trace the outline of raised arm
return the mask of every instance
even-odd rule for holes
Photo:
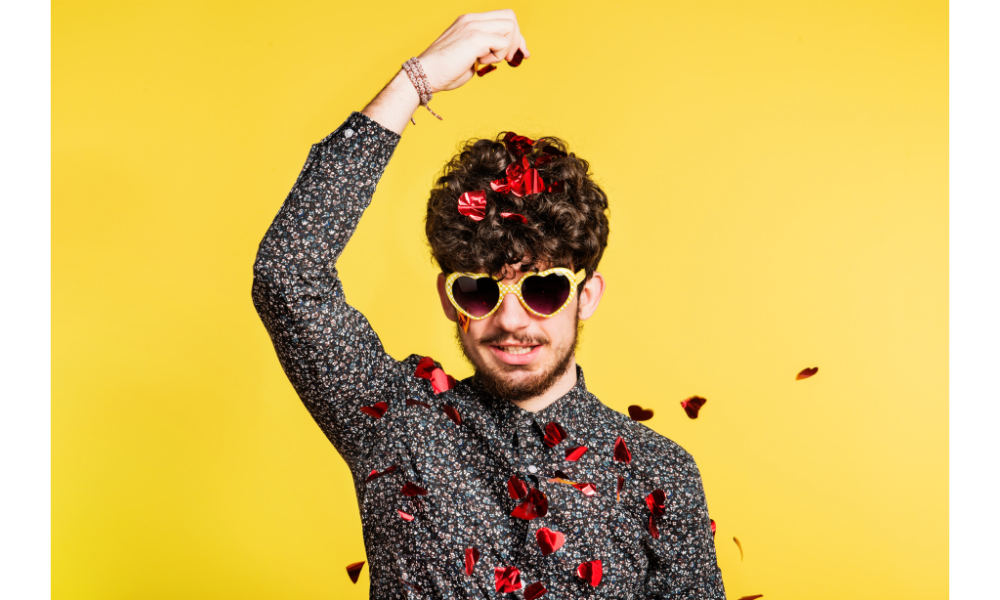
[[[254,266],[252,296],[255,307],[269,333],[285,373],[317,423],[353,469],[366,447],[375,421],[359,408],[398,397],[408,376],[401,364],[388,356],[365,318],[345,302],[343,290],[334,266],[369,202],[404,128],[420,101],[417,93],[404,71],[400,71],[361,113],[353,113],[337,130],[312,147],[302,171],[260,245]],[[458,88],[472,77],[476,63],[491,64],[512,57],[519,48],[528,55],[512,11],[497,11],[460,17],[419,57],[434,92]]]

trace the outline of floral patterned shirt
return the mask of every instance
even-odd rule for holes
[[[533,413],[486,393],[473,377],[455,383],[434,361],[414,354],[399,362],[387,354],[365,317],[348,305],[334,266],[369,202],[400,137],[359,113],[353,113],[337,130],[311,148],[306,164],[260,245],[254,268],[253,302],[271,338],[284,371],[311,415],[351,468],[361,517],[374,599],[431,598],[725,598],[700,475],[693,458],[678,445],[603,404],[587,390],[581,369],[575,387],[552,405]]]

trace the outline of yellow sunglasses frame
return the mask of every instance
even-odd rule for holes
[[[570,269],[558,267],[538,272],[528,272],[515,283],[508,285],[503,283],[494,276],[484,273],[473,273],[455,272],[448,276],[445,286],[448,297],[453,306],[463,315],[472,320],[481,320],[489,317],[497,311],[507,294],[514,293],[523,307],[530,313],[540,317],[547,318],[555,316],[569,305],[575,296],[578,285],[586,279],[586,269],[582,269],[574,274]],[[544,277],[553,274],[563,274],[571,283],[570,293],[562,306],[550,315],[537,312],[528,305],[521,294],[521,286],[529,278],[535,276]],[[466,277],[477,279],[488,277],[496,281],[500,291],[497,304],[485,315],[478,317],[472,315],[459,306],[453,295],[452,289],[454,282],[460,277]]]

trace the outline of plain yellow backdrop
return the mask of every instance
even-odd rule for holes
[[[528,136],[558,135],[587,160],[610,198],[612,234],[601,268],[609,287],[599,311],[586,326],[579,358],[591,390],[614,410],[637,404],[656,410],[649,426],[690,450],[701,467],[728,598],[762,593],[766,599],[926,599],[947,597],[948,7],[945,1],[522,2],[512,1],[534,57],[434,98],[440,122],[420,108],[399,147],[358,230],[339,265],[349,301],[369,318],[391,355],[430,354],[458,378],[470,375],[439,306],[421,220],[430,183],[461,140],[509,129]],[[366,598],[369,569],[352,585],[344,566],[366,557],[348,468],[316,426],[287,382],[250,300],[251,269],[258,243],[298,174],[310,148],[372,97],[406,59],[421,52],[458,14],[502,7],[481,2],[59,2],[53,2],[53,274],[52,549],[53,597],[60,599]],[[709,399],[698,420],[687,419],[678,402],[696,393]],[[795,382],[797,371],[814,365],[817,376]]]

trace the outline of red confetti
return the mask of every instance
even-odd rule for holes
[[[592,497],[597,494],[597,490],[595,484],[591,483],[576,483],[572,486],[579,490],[587,497]]]
[[[376,419],[382,418],[388,409],[388,403],[381,401],[371,406],[363,406],[359,409],[364,413]]]
[[[517,500],[524,498],[528,493],[528,488],[525,482],[520,479],[515,475],[512,475],[507,483],[509,495],[512,499]]]
[[[522,588],[522,584],[520,578],[520,571],[515,567],[510,566],[506,567],[495,567],[495,579],[496,591],[504,593],[510,593]]]
[[[614,449],[614,460],[617,462],[621,462],[625,464],[631,464],[632,456],[623,438],[619,437],[615,440]]]
[[[492,64],[483,67],[476,71],[476,74],[481,77],[488,73],[492,72],[492,71],[496,70],[496,66]]]
[[[698,416],[699,410],[704,406],[707,401],[706,399],[698,396],[693,396],[681,402],[681,405],[684,409],[688,417],[695,420]]]
[[[715,521],[714,520],[710,520],[710,524],[712,533],[714,539],[717,530],[717,526]]]
[[[520,214],[516,213],[505,212],[501,212],[501,217],[512,220],[518,221],[523,224],[525,224],[528,222],[527,218]]]
[[[553,531],[546,527],[543,527],[536,530],[535,537],[543,556],[547,556],[553,553],[563,546],[565,542],[565,536],[562,532]]]
[[[546,187],[537,169],[531,167],[528,157],[524,155],[520,162],[511,163],[506,170],[506,177],[492,181],[490,185],[493,191],[500,193],[510,193],[518,197],[537,194],[546,191]]]
[[[648,525],[648,529],[651,536],[655,539],[659,539],[659,533],[658,528],[655,522],[655,517],[652,515],[650,515]]]
[[[550,447],[554,447],[566,438],[566,433],[562,426],[555,422],[551,422],[546,425],[545,430],[544,443]]]
[[[365,561],[359,561],[361,562],[356,562],[349,565],[346,568],[348,574],[353,583],[357,583],[360,574],[365,563]]]
[[[463,215],[468,217],[475,221],[481,221],[485,217],[486,203],[486,192],[481,190],[462,193],[458,200],[458,212]]]
[[[409,406],[418,405],[429,409],[431,406],[424,402],[414,399],[406,399],[406,405]]]
[[[457,410],[453,407],[449,405],[443,405],[442,408],[443,412],[457,425],[461,425],[461,417]]]
[[[405,497],[423,496],[428,494],[427,490],[424,489],[411,482],[407,482],[401,487],[401,492]]]
[[[418,585],[407,581],[401,578],[399,580],[403,585],[419,594],[422,592],[422,588]]]
[[[508,150],[515,158],[515,160],[521,160],[526,153],[530,151],[535,142],[531,139],[525,136],[518,135],[513,132],[507,132],[502,140]],[[528,167],[527,162],[523,166]]]
[[[536,168],[540,167],[556,158],[553,154],[543,154],[538,156],[534,160],[533,164]]]
[[[818,371],[818,367],[814,367],[812,368],[808,368],[804,369],[797,374],[796,380],[800,380],[808,378],[814,376]]]
[[[456,385],[456,381],[452,376],[448,375],[440,368],[436,368],[431,373],[429,378],[432,384],[435,394],[450,390]]]
[[[588,448],[585,446],[579,446],[574,449],[568,449],[566,452],[565,459],[568,461],[575,462],[587,452]]]
[[[762,594],[758,594],[756,595],[744,596],[739,599],[740,600],[755,600],[763,597],[763,595]]]
[[[570,478],[564,471],[557,469],[556,469],[554,473],[557,478],[560,478],[565,480],[569,480]]]
[[[661,516],[665,514],[665,505],[666,495],[663,490],[657,489],[650,493],[645,499],[648,507],[653,516]]]
[[[621,491],[622,491],[625,479],[621,476],[618,477],[616,496],[616,501],[620,501]]]
[[[579,577],[590,583],[593,587],[597,587],[601,580],[603,574],[601,561],[599,559],[580,564],[577,569],[577,573]]]
[[[548,501],[544,494],[536,489],[532,488],[529,492],[524,502],[514,509],[510,516],[526,520],[531,520],[538,517],[544,517],[547,513],[548,505]]]
[[[513,57],[507,62],[512,67],[518,67],[521,63],[524,57],[523,53],[521,49],[517,49]]]
[[[630,405],[628,408],[630,418],[635,421],[645,421],[650,419],[653,417],[654,413],[652,409],[645,409],[638,405]]]
[[[564,181],[553,181],[546,187],[545,191],[548,193],[562,193],[564,189]]]
[[[525,600],[535,600],[546,594],[548,590],[543,585],[541,582],[535,582],[525,588],[524,593]]]
[[[423,357],[419,362],[416,368],[414,375],[419,378],[430,379],[430,374],[436,367],[432,357]]]
[[[370,472],[369,476],[366,478],[365,483],[369,482],[382,476],[394,472],[398,468],[397,465],[392,465],[381,472],[374,469]]]
[[[397,509],[397,511],[400,517],[405,521],[409,522],[413,520],[414,518],[413,516],[401,510]]]
[[[474,547],[465,549],[465,573],[470,576],[473,574],[474,568],[480,557],[480,552]]]

